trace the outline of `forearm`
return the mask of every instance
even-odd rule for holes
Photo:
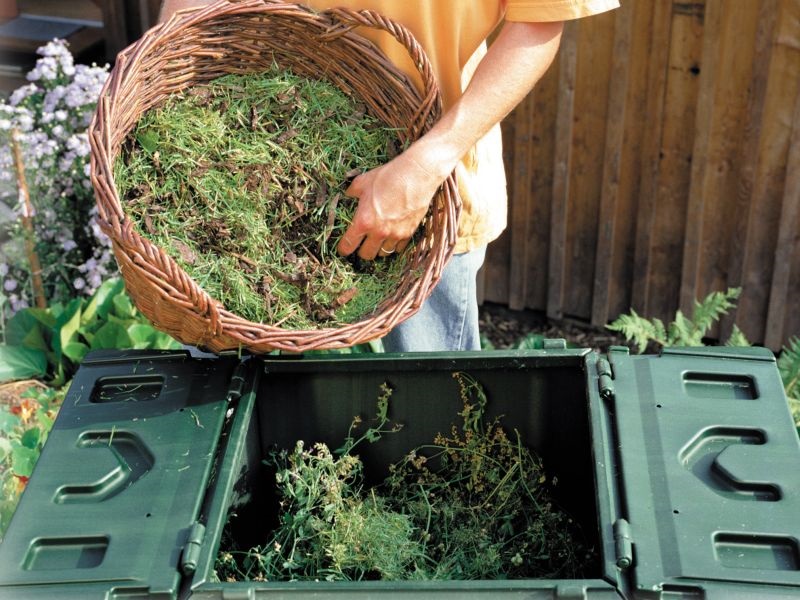
[[[433,128],[407,151],[415,161],[443,179],[473,146],[522,101],[547,70],[557,53],[562,29],[562,23],[526,23],[508,22],[490,47],[461,98],[442,117]]]
[[[210,0],[163,0],[159,14],[158,22],[161,23],[165,22],[175,12],[179,10],[201,6],[211,3]]]

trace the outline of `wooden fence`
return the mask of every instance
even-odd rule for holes
[[[632,307],[645,316],[671,319],[678,308],[691,313],[693,302],[712,291],[741,286],[737,310],[722,321],[716,335],[725,340],[735,322],[752,341],[777,349],[800,330],[800,0],[623,0],[620,10],[567,24],[557,61],[529,97],[504,123],[510,203],[508,232],[491,245],[481,277],[482,300],[544,311],[553,319],[573,318],[601,326]]]

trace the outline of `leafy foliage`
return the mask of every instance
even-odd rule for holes
[[[632,310],[630,315],[623,315],[606,327],[623,333],[629,341],[634,341],[638,346],[639,352],[643,352],[651,342],[665,347],[678,345],[689,346],[703,346],[703,338],[712,325],[734,305],[732,301],[738,297],[741,290],[737,288],[732,288],[725,292],[715,292],[706,297],[702,302],[695,302],[695,310],[691,321],[678,311],[674,322],[667,327],[658,319],[647,320]],[[800,436],[800,339],[795,337],[790,340],[789,346],[782,349],[777,364],[797,429]],[[752,345],[735,324],[726,346],[746,347]]]
[[[778,362],[778,368],[782,378],[786,393],[799,435],[800,435],[800,338],[794,337],[790,341],[788,346],[783,347]]]
[[[717,320],[735,306],[733,300],[737,299],[741,292],[741,288],[730,288],[725,292],[713,292],[701,301],[695,301],[692,317],[688,317],[678,310],[673,322],[666,326],[658,317],[650,320],[640,316],[633,310],[627,315],[622,315],[606,327],[611,330],[621,332],[628,340],[636,343],[640,352],[644,352],[650,342],[663,346],[704,346],[703,339]],[[738,327],[734,327],[733,333],[728,341],[728,345],[749,346],[750,344]]]
[[[22,394],[18,401],[0,405],[0,537],[1,539],[15,510],[22,492],[32,472],[52,426],[58,407],[63,399],[66,387],[59,390],[31,383],[30,387]]]
[[[44,293],[49,302],[68,302],[73,296],[90,296],[105,279],[116,271],[109,240],[99,229],[93,191],[89,176],[89,140],[86,130],[94,113],[97,99],[108,74],[108,67],[76,65],[65,41],[56,39],[38,48],[36,65],[27,75],[28,83],[13,91],[6,100],[0,99],[0,294],[6,301],[0,303],[0,319],[8,318],[17,311],[34,304],[27,242],[29,237],[19,218],[23,212],[12,150],[11,133],[14,128],[19,131],[19,144],[34,213],[32,217],[35,251],[41,264]]]
[[[796,401],[800,401],[800,338],[795,337],[790,340],[789,346],[783,348],[778,362],[778,367],[782,377],[787,396]]]
[[[121,279],[105,281],[90,298],[74,298],[64,305],[57,303],[45,309],[27,308],[16,313],[7,323],[5,329],[5,345],[0,346],[0,357],[3,361],[0,371],[0,381],[28,378],[45,378],[56,388],[65,384],[71,377],[86,354],[91,350],[115,348],[178,348],[180,344],[167,335],[154,329],[133,305],[125,290]]]

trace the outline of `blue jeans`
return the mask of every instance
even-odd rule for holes
[[[480,350],[476,276],[484,260],[486,248],[484,247],[473,251],[453,256],[443,271],[442,277],[430,296],[415,315],[398,325],[382,339],[385,352],[411,352]]]

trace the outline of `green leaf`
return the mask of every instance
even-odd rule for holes
[[[109,322],[103,325],[96,333],[93,339],[91,349],[123,349],[132,347],[133,343],[125,328],[116,323]]]
[[[116,316],[125,319],[133,319],[136,313],[135,309],[128,295],[126,294],[118,294],[113,299],[114,312]]]
[[[33,470],[35,464],[38,459],[40,451],[23,446],[19,446],[12,449],[12,470],[15,475],[29,477]]]
[[[56,320],[55,327],[56,334],[53,344],[57,360],[60,360],[61,355],[65,346],[74,339],[80,327],[82,308],[84,300],[80,298],[76,298],[71,300]]]
[[[90,349],[88,345],[77,341],[67,343],[63,350],[63,356],[64,356],[77,365],[81,362]]]
[[[130,337],[134,348],[139,349],[146,349],[151,348],[157,331],[151,326],[139,323],[134,323],[127,328],[127,332]]]
[[[41,432],[38,427],[34,427],[26,430],[23,434],[21,438],[21,442],[23,446],[31,449],[35,449],[38,445],[41,437]]]
[[[84,309],[81,323],[85,326],[97,317],[104,319],[110,309],[113,297],[119,294],[124,288],[124,282],[118,278],[115,278],[104,281],[101,285],[94,293]]]
[[[67,379],[67,371],[63,362],[60,361],[55,364],[55,370],[53,378],[50,385],[57,388],[62,386],[66,383]],[[69,372],[71,377],[71,369]]]
[[[543,349],[545,336],[541,334],[529,333],[519,340],[515,347],[517,349]]]
[[[159,331],[155,331],[154,338],[153,336],[151,349],[161,349],[165,350],[172,349],[179,349],[183,347],[182,344],[164,332]]]
[[[151,154],[155,152],[158,149],[160,141],[160,137],[157,131],[152,129],[147,129],[136,133],[136,138],[137,140],[144,150]]]
[[[24,339],[30,335],[33,330],[38,330],[42,337],[47,337],[47,334],[53,329],[55,322],[55,318],[47,310],[41,309],[28,308],[18,311],[7,323],[5,332],[6,338],[6,343],[10,345],[25,345]]]
[[[0,381],[10,381],[20,379],[38,378],[47,375],[48,362],[45,353],[40,350],[22,347],[23,346],[0,346]]]
[[[50,349],[49,345],[45,339],[44,333],[42,327],[33,327],[22,340],[20,345],[29,348],[41,350],[47,353]],[[48,337],[52,339],[52,332]]]
[[[752,345],[749,341],[745,335],[738,326],[734,324],[731,334],[725,345],[732,347],[748,347]]]
[[[0,433],[7,435],[11,433],[20,423],[20,418],[16,415],[12,414],[4,409],[0,411]]]
[[[9,440],[5,437],[0,437],[0,462],[2,462],[11,454],[12,450],[12,446]]]
[[[114,297],[114,314],[121,319],[131,320],[136,316],[136,310],[134,307],[128,294],[120,294]]]
[[[789,345],[782,348],[777,364],[786,392],[787,397],[795,401],[800,401],[800,338],[794,337],[789,341]],[[797,423],[800,427],[800,422]]]

